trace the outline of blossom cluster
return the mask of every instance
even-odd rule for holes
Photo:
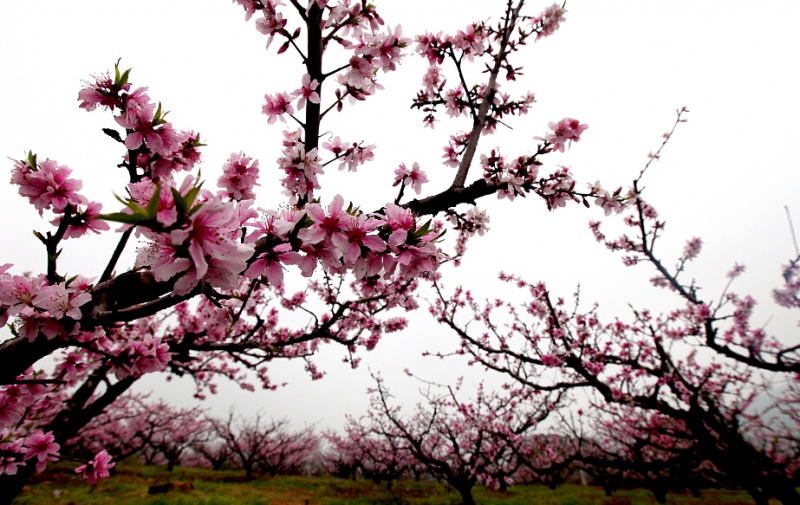
[[[539,15],[530,19],[530,23],[532,28],[537,31],[537,40],[551,35],[560,28],[560,23],[566,20],[565,16],[566,10],[557,4],[553,4]]]
[[[124,144],[129,151],[126,160],[129,171],[156,180],[170,177],[175,171],[190,171],[200,159],[199,148],[202,144],[199,135],[190,131],[176,130],[172,124],[165,119],[167,112],[162,110],[161,104],[153,104],[146,92],[148,88],[141,87],[131,91],[131,85],[128,81],[130,69],[121,74],[117,66],[113,80],[108,73],[96,77],[92,83],[87,82],[85,86],[79,93],[80,107],[92,112],[99,106],[112,112],[116,111],[115,120],[118,125],[125,129],[125,139],[115,130],[107,130],[106,133]]]
[[[447,146],[443,149],[445,153],[442,157],[445,161],[442,164],[452,167],[458,167],[460,163],[459,157],[463,152],[471,135],[466,132],[460,132],[457,134],[451,135]]]
[[[71,169],[52,160],[38,161],[36,156],[31,153],[26,160],[13,160],[11,183],[19,186],[19,194],[24,197],[38,210],[41,216],[46,209],[52,211],[56,216],[50,223],[60,228],[63,223],[66,227],[62,233],[64,238],[78,238],[89,232],[99,233],[109,229],[108,224],[98,219],[103,204],[90,201],[78,192],[82,189],[82,181],[68,177],[72,174]]]
[[[418,196],[421,192],[422,184],[428,182],[427,176],[425,174],[420,168],[418,163],[414,162],[411,169],[408,169],[405,164],[401,164],[395,171],[395,178],[393,186],[401,185],[406,186],[410,185]]]
[[[282,155],[278,160],[278,168],[284,172],[285,176],[281,179],[281,183],[284,188],[284,194],[288,197],[291,204],[296,204],[301,200],[306,201],[314,199],[314,191],[320,188],[318,176],[324,174],[323,167],[317,147],[307,152],[302,137],[302,131],[298,130],[294,132],[284,131]]]
[[[96,455],[89,463],[79,466],[75,469],[75,473],[78,473],[82,475],[87,479],[89,483],[94,484],[100,479],[109,477],[111,468],[115,466],[110,455],[104,450]]]
[[[582,124],[577,120],[572,118],[564,118],[556,123],[550,122],[548,126],[553,131],[541,139],[551,145],[554,150],[563,152],[565,147],[569,145],[573,142],[578,142],[582,133],[588,128],[588,125]]]
[[[342,96],[348,94],[351,101],[362,100],[383,87],[375,81],[378,69],[384,72],[394,71],[404,55],[402,50],[411,43],[411,39],[402,36],[401,26],[397,26],[394,31],[390,30],[385,33],[378,32],[374,27],[370,32],[362,33],[358,39],[349,45],[348,49],[352,50],[353,54],[350,58],[348,68],[336,78],[337,82],[342,88]]]
[[[0,390],[0,426],[4,426],[0,431],[0,474],[15,474],[18,467],[34,457],[38,470],[43,469],[48,461],[56,460],[61,446],[55,444],[51,431],[44,431],[33,420],[37,418],[48,418],[52,402],[42,396],[47,387],[34,381],[41,376],[29,370],[22,376],[32,382],[12,385]]]
[[[402,36],[401,26],[381,33],[380,28],[384,23],[371,4],[343,0],[337,3],[329,2],[310,3],[308,14],[314,5],[318,8],[319,24],[326,33],[326,37],[330,37],[350,53],[348,63],[335,72],[335,79],[339,86],[335,91],[337,111],[342,109],[344,97],[352,103],[363,100],[383,87],[376,81],[378,69],[385,72],[394,71],[403,56],[403,49],[411,43],[411,39]],[[277,119],[286,122],[284,115],[294,115],[296,102],[297,110],[302,110],[308,102],[320,104],[319,86],[328,75],[311,75],[307,73],[302,76],[301,87],[291,92],[280,92],[265,95],[265,104],[261,112],[267,115],[269,124],[273,124]],[[300,31],[290,32],[286,29],[287,21],[279,10],[283,3],[278,0],[263,1],[241,0],[240,4],[245,9],[247,20],[258,10],[263,14],[256,21],[256,30],[269,37],[268,48],[277,34],[287,39],[277,52],[282,53],[295,43]]]
[[[453,209],[448,209],[448,219],[455,230],[459,232],[456,240],[455,249],[455,257],[452,259],[457,267],[460,263],[460,258],[466,251],[466,245],[469,239],[473,237],[476,233],[481,236],[488,232],[490,219],[486,211],[475,206],[463,213],[459,213]]]
[[[800,291],[800,264],[796,259],[783,267],[782,273],[785,282],[783,287],[773,291],[773,299],[780,305],[789,308],[800,308],[800,297],[797,296]]]
[[[385,216],[364,214],[344,207],[344,199],[338,194],[326,209],[317,203],[308,204],[300,211],[268,214],[255,233],[248,235],[247,242],[264,241],[271,245],[269,251],[260,254],[244,274],[250,277],[266,276],[273,284],[280,284],[283,276],[281,263],[298,265],[305,276],[311,276],[319,263],[328,273],[341,273],[351,269],[357,279],[379,275],[387,279],[393,275],[398,268],[401,276],[409,278],[436,268],[438,264],[438,252],[434,244],[438,234],[424,226],[418,228],[413,213],[394,204],[386,204]],[[296,250],[287,243],[289,232],[299,227],[297,235],[300,245]]]
[[[222,166],[223,175],[218,179],[218,184],[226,192],[222,195],[234,200],[250,200],[254,199],[256,195],[253,191],[254,186],[258,185],[257,180],[259,172],[258,161],[246,156],[242,153],[232,153],[227,162]]]
[[[369,215],[344,208],[344,200],[336,196],[326,212],[319,203],[309,203],[302,210],[266,211],[261,216],[250,208],[251,200],[236,201],[229,170],[219,181],[231,201],[224,201],[207,190],[196,190],[189,178],[178,188],[170,181],[162,181],[163,185],[145,181],[128,185],[133,204],[153,208],[153,219],[137,222],[141,235],[148,240],[138,251],[136,265],[150,270],[158,281],[176,279],[173,293],[184,296],[201,283],[221,289],[235,289],[241,273],[250,278],[264,277],[273,287],[282,285],[284,265],[297,265],[304,276],[311,276],[319,263],[329,273],[353,272],[357,279],[379,275],[389,278],[399,268],[399,273],[406,278],[435,269],[438,264],[438,252],[433,242],[439,234],[426,227],[418,227],[413,212],[388,203],[384,215]],[[304,157],[305,161],[283,159],[288,180],[305,180],[312,187],[319,166]],[[285,145],[299,157],[303,144],[289,136]],[[190,214],[180,209],[182,203],[191,200],[195,210]],[[248,168],[248,163],[238,157],[228,165]],[[254,228],[242,241],[243,229]],[[244,195],[250,189],[243,186],[239,190]],[[312,196],[307,191],[299,196]],[[289,237],[293,231],[297,238]]]
[[[459,30],[453,35],[444,35],[440,32],[435,34],[428,32],[416,38],[417,45],[415,51],[427,60],[432,67],[442,64],[452,51],[457,51],[471,62],[477,56],[482,56],[486,51],[490,35],[484,23],[472,23],[463,30]]]
[[[717,303],[702,302],[694,280],[686,284],[680,277],[689,262],[697,258],[704,242],[696,236],[687,241],[674,269],[670,271],[654,253],[654,245],[664,227],[655,208],[644,200],[635,188],[638,184],[638,179],[626,196],[625,201],[636,203],[632,207],[634,212],[624,218],[624,224],[635,232],[630,235],[625,233],[616,239],[609,239],[600,231],[600,222],[590,222],[590,228],[597,241],[603,243],[609,250],[627,253],[622,259],[625,266],[632,266],[644,262],[651,262],[659,272],[650,280],[655,286],[669,289],[678,294],[686,303],[686,307],[672,312],[669,320],[681,323],[673,326],[663,325],[663,334],[673,340],[687,339],[699,335],[705,335],[704,342],[712,349],[736,360],[770,370],[791,370],[795,362],[795,348],[784,348],[775,337],[768,337],[763,328],[753,327],[751,320],[756,302],[750,295],[743,297],[728,291],[733,281],[744,272],[745,266],[736,263],[727,274],[728,283]],[[796,259],[783,268],[784,286],[773,291],[773,296],[778,303],[789,308],[796,307],[795,269]],[[722,319],[729,321],[726,328],[716,327]],[[729,314],[722,312],[729,310],[725,306],[733,306]]]
[[[70,282],[50,283],[45,275],[35,277],[8,274],[12,264],[0,265],[0,326],[4,326],[8,321],[9,316],[17,316],[19,323],[15,326],[19,335],[32,341],[41,333],[49,339],[73,334],[79,331],[79,326],[74,324],[82,318],[80,307],[91,299],[88,289],[90,280],[80,277],[74,279]]]
[[[245,269],[254,249],[252,244],[241,243],[242,225],[256,213],[248,208],[251,202],[223,201],[217,196],[206,190],[199,191],[196,210],[178,226],[174,220],[180,209],[179,201],[174,197],[182,194],[179,189],[165,185],[161,186],[149,181],[144,181],[131,193],[134,199],[140,194],[149,197],[142,205],[158,199],[159,210],[156,224],[168,227],[164,231],[140,226],[141,233],[149,241],[138,250],[136,261],[137,267],[148,267],[158,281],[166,281],[181,273],[175,284],[174,294],[186,295],[202,281],[220,289],[231,289],[237,286],[239,274]]]
[[[499,92],[500,85],[494,79],[488,84],[480,84],[470,87],[465,83],[462,68],[462,61],[472,62],[476,58],[485,57],[487,69],[505,70],[506,80],[514,80],[521,72],[521,67],[516,67],[508,61],[508,56],[522,46],[530,36],[536,34],[536,40],[553,34],[564,20],[565,9],[554,4],[536,17],[522,16],[529,21],[529,30],[518,26],[513,38],[507,34],[503,23],[493,26],[486,23],[473,23],[451,35],[427,32],[417,38],[416,52],[428,61],[429,67],[422,80],[423,87],[418,94],[413,106],[422,109],[426,114],[423,119],[425,126],[433,127],[437,108],[443,104],[448,117],[456,117],[467,114],[477,119],[479,105],[488,100],[488,113],[483,121],[483,134],[492,133],[505,115],[526,114],[536,99],[530,91],[521,99],[512,99],[510,95]],[[441,66],[449,58],[457,68],[459,77],[456,86],[445,90],[447,80]],[[507,21],[517,22],[518,13],[513,13]],[[496,46],[500,47],[502,58],[498,58]]]
[[[374,152],[375,145],[361,145],[357,143],[353,143],[349,145],[341,141],[340,137],[336,136],[329,142],[323,142],[322,147],[332,152],[336,159],[343,159],[339,166],[339,170],[344,170],[346,167],[349,172],[353,172],[357,171],[357,167],[371,161],[374,157]]]

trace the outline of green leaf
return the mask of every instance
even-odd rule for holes
[[[128,202],[128,200],[125,200],[115,193],[114,192],[114,197],[122,204],[127,206]]]
[[[31,151],[29,151],[28,154],[27,160],[29,167],[34,171],[38,170],[37,169],[37,156]]]
[[[192,214],[198,210],[200,206],[192,207],[193,204],[201,188],[203,183],[201,182],[186,193],[186,195],[182,195],[175,189],[171,187],[172,194],[180,214],[188,216]]]
[[[176,188],[170,188],[172,194],[180,215],[185,215],[189,207],[189,205],[184,198],[179,192]]]
[[[119,222],[123,223],[136,225],[145,220],[143,216],[135,214],[117,213],[111,213],[109,214],[103,214],[98,216],[97,219],[102,219],[108,221]]]
[[[314,221],[306,214],[304,214],[302,219],[299,224],[300,224],[300,229],[307,228],[313,225]]]
[[[187,208],[191,206],[194,202],[201,188],[203,183],[201,182],[191,189],[184,197],[186,201]]]
[[[430,230],[431,219],[430,221],[429,219],[422,227],[412,232],[412,235],[416,238],[420,238],[428,234]]]
[[[207,144],[202,143],[200,140],[200,135],[198,132],[196,139],[192,142],[192,146],[194,147],[198,147],[207,146]]]
[[[115,194],[115,198],[121,203],[133,211],[134,213],[142,216],[142,218],[146,218],[147,214],[145,210],[140,206],[131,200],[123,200],[122,198]]]
[[[161,183],[159,182],[153,195],[147,205],[145,212],[148,219],[155,219],[158,211],[158,206],[160,198],[161,190]]]
[[[147,219],[147,213],[145,209],[144,209],[136,203],[132,201],[127,201],[129,202],[125,202],[125,205],[133,211],[136,215],[140,215],[143,219]]]
[[[155,126],[160,125],[166,123],[166,120],[164,119],[169,112],[170,111],[166,111],[162,112],[162,105],[159,101],[157,109],[154,116],[153,123],[151,123]]]
[[[204,204],[199,204],[191,208],[187,214],[187,216],[190,216],[197,212],[203,205]]]
[[[122,75],[122,76],[119,83],[118,82],[118,87],[120,87],[124,86],[128,84],[128,79],[131,69],[127,69]]]
[[[363,213],[360,211],[360,207],[354,207],[353,203],[349,201],[346,211],[344,211],[353,216],[359,216]]]

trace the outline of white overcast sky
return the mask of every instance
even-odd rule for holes
[[[748,272],[733,288],[760,301],[756,319],[785,341],[797,343],[796,316],[770,303],[770,290],[779,284],[779,266],[795,254],[783,206],[787,204],[800,224],[798,140],[800,110],[798,65],[800,3],[786,0],[768,3],[737,1],[614,1],[570,0],[566,22],[553,37],[527,47],[512,60],[525,71],[516,85],[503,83],[503,90],[533,91],[538,101],[529,115],[509,121],[513,128],[482,139],[479,153],[498,146],[508,155],[525,154],[536,147],[532,137],[546,133],[547,123],[571,116],[591,126],[568,153],[545,157],[546,168],[569,165],[580,183],[600,181],[607,187],[628,186],[671,125],[677,108],[687,106],[692,112],[645,180],[646,196],[668,223],[661,254],[671,265],[688,238],[700,236],[706,246],[690,270],[708,299],[717,297],[734,262],[745,263]],[[122,153],[99,129],[116,126],[108,113],[81,111],[76,100],[83,79],[110,69],[119,57],[134,86],[149,86],[151,99],[162,102],[177,128],[198,130],[206,143],[202,175],[212,185],[229,153],[242,150],[260,160],[262,172],[258,206],[277,207],[282,201],[275,167],[282,127],[269,124],[260,112],[264,94],[297,89],[301,75],[297,58],[289,53],[279,57],[244,16],[242,9],[225,0],[140,0],[136,2],[40,0],[0,2],[0,156],[22,157],[27,149],[71,167],[88,197],[116,210],[113,193],[123,194],[124,173],[115,167]],[[532,198],[526,201],[481,201],[491,216],[492,232],[471,242],[469,254],[461,269],[444,268],[446,285],[469,283],[480,297],[505,296],[508,287],[495,280],[500,269],[547,282],[555,292],[568,297],[579,282],[585,302],[599,301],[605,317],[628,317],[627,303],[664,310],[678,305],[678,299],[647,284],[653,272],[645,266],[629,269],[594,241],[585,224],[603,213],[576,205],[549,214],[542,202]],[[360,414],[367,405],[368,367],[381,371],[402,402],[415,402],[415,383],[401,373],[406,366],[423,377],[445,381],[466,374],[462,361],[420,358],[421,351],[453,349],[457,340],[433,324],[423,307],[405,334],[387,336],[355,372],[341,364],[342,349],[325,348],[318,361],[328,376],[312,384],[298,363],[275,364],[273,380],[290,384],[278,392],[245,393],[223,384],[222,393],[204,403],[220,414],[234,404],[243,414],[259,411],[295,422],[339,426],[345,413]],[[395,73],[379,77],[386,89],[366,102],[351,107],[322,127],[347,140],[377,144],[375,161],[355,174],[338,173],[331,166],[323,180],[323,201],[338,193],[370,210],[394,198],[392,175],[397,164],[418,161],[431,180],[424,194],[442,190],[454,173],[439,160],[449,134],[469,127],[467,121],[438,123],[435,130],[422,129],[420,112],[408,109],[426,65],[413,55]],[[377,8],[389,26],[401,25],[410,38],[427,30],[453,32],[473,20],[500,16],[503,0],[376,0]],[[46,254],[30,232],[50,227],[9,185],[7,171],[0,188],[2,263],[15,263],[14,272],[44,270]],[[72,274],[99,275],[116,241],[110,235],[66,244],[62,263]],[[189,385],[150,376],[140,387],[184,405],[191,404]],[[531,1],[527,11],[533,15],[550,4]],[[476,370],[470,370],[470,381],[480,380]]]

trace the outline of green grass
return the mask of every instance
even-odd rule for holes
[[[14,505],[277,505],[455,505],[461,504],[459,494],[439,483],[406,481],[395,483],[390,492],[385,487],[366,480],[351,481],[326,476],[316,477],[281,477],[246,480],[243,472],[227,470],[215,472],[210,470],[178,467],[171,473],[162,467],[123,462],[112,477],[91,486],[73,472],[75,465],[64,463],[55,465],[36,477],[15,501]],[[554,491],[542,486],[519,486],[502,493],[477,486],[473,491],[476,502],[481,505],[650,505],[657,503],[649,491],[640,489],[619,491],[609,498],[604,496],[602,488],[565,485]],[[669,505],[752,505],[752,500],[742,491],[707,490],[699,500],[686,493],[669,493],[667,500]],[[149,486],[167,483],[183,484],[184,489],[173,489],[168,494],[148,495]]]

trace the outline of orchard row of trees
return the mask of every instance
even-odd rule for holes
[[[210,418],[201,408],[177,409],[162,401],[150,402],[143,395],[130,395],[122,396],[102,414],[85,426],[76,437],[68,441],[63,452],[78,460],[90,458],[95,454],[106,454],[116,462],[136,455],[146,464],[164,464],[171,472],[176,465],[209,467],[218,470],[224,467],[235,467],[245,470],[247,477],[253,477],[256,470],[273,475],[289,475],[306,473],[312,455],[317,452],[320,440],[312,427],[295,432],[290,430],[287,420],[266,420],[259,414],[253,420],[235,416],[232,410],[226,419]]]
[[[371,411],[360,418],[349,418],[343,433],[326,431],[319,435],[313,427],[291,432],[286,420],[266,422],[261,414],[250,420],[230,414],[225,420],[206,416],[200,408],[176,409],[162,401],[150,402],[141,395],[124,395],[88,425],[61,450],[64,457],[81,460],[98,453],[102,456],[78,471],[86,473],[91,483],[108,474],[114,463],[136,455],[146,464],[163,464],[171,471],[176,465],[243,469],[247,478],[254,478],[257,473],[273,475],[305,475],[323,472],[341,478],[361,477],[390,486],[402,478],[432,479],[445,483],[460,493],[465,504],[473,504],[472,489],[478,484],[503,491],[515,485],[542,484],[554,488],[572,476],[603,486],[608,496],[618,488],[636,486],[650,489],[659,503],[665,503],[667,492],[687,489],[699,496],[701,488],[714,487],[736,488],[741,485],[711,461],[707,452],[683,425],[662,415],[647,415],[629,408],[616,411],[596,409],[567,418],[563,399],[511,389],[499,394],[479,389],[476,398],[461,402],[459,390],[429,383],[413,417],[404,419],[380,379],[376,380]],[[765,449],[765,455],[787,476],[797,473],[799,444],[789,444],[773,431],[748,432],[748,441]],[[562,416],[556,428],[542,429],[541,423],[550,415]]]
[[[565,19],[564,5],[555,4],[534,15],[523,0],[508,0],[495,20],[472,23],[453,34],[423,33],[412,39],[385,24],[372,3],[352,0],[234,0],[280,55],[295,54],[304,68],[293,91],[267,92],[262,110],[269,124],[284,124],[276,166],[286,199],[265,210],[254,205],[265,165],[241,152],[232,152],[213,191],[199,176],[201,133],[181,129],[167,119],[167,105],[151,98],[146,87],[133,87],[133,72],[119,67],[94,77],[77,93],[81,109],[109,113],[109,124],[97,135],[120,148],[119,168],[128,176],[120,207],[107,213],[84,193],[71,168],[36,152],[13,161],[11,182],[46,222],[34,234],[44,250],[40,272],[18,272],[12,264],[0,265],[0,321],[11,333],[0,345],[0,504],[9,503],[34,473],[69,453],[85,462],[79,469],[91,482],[108,473],[114,451],[119,459],[135,449],[147,457],[178,461],[189,442],[159,440],[157,428],[147,435],[105,439],[99,426],[116,410],[138,412],[128,392],[141,376],[158,372],[193,378],[199,399],[215,391],[216,379],[227,378],[248,389],[276,387],[267,366],[275,359],[303,359],[312,378],[322,378],[312,359],[326,344],[339,344],[354,367],[360,350],[373,350],[384,334],[403,330],[429,285],[436,299],[431,310],[442,331],[454,331],[463,343],[455,352],[509,379],[503,395],[480,391],[476,399],[463,403],[455,392],[428,395],[416,415],[403,417],[378,379],[371,412],[348,429],[370,434],[386,451],[413,457],[431,474],[452,484],[469,503],[474,482],[503,486],[527,473],[555,483],[572,463],[592,466],[594,474],[608,482],[647,466],[653,490],[670,488],[668,473],[681,483],[695,474],[746,488],[759,504],[774,496],[784,503],[800,502],[795,486],[800,390],[800,345],[784,345],[750,323],[754,299],[725,290],[718,299],[703,299],[694,281],[684,281],[686,267],[700,253],[701,239],[691,239],[673,269],[654,250],[665,224],[642,194],[643,170],[627,190],[606,191],[599,183],[579,184],[567,167],[544,168],[549,154],[578,143],[588,126],[571,117],[555,121],[512,156],[482,145],[485,138],[531,110],[535,96],[501,93],[499,80],[515,81],[522,74],[517,55],[529,44],[553,34]],[[654,284],[674,291],[679,305],[663,316],[635,306],[632,321],[602,322],[596,307],[583,307],[511,274],[500,277],[524,291],[530,300],[520,305],[509,299],[484,303],[466,288],[448,291],[441,264],[459,264],[470,238],[488,231],[488,215],[475,204],[489,195],[511,200],[537,196],[550,211],[575,203],[623,216],[629,232],[611,240],[596,222],[590,226],[597,240],[633,266],[644,263],[655,267]],[[395,71],[411,50],[430,64],[411,106],[421,111],[424,126],[433,127],[443,115],[464,121],[444,147],[444,165],[455,169],[450,185],[432,189],[419,163],[405,159],[386,180],[385,204],[374,210],[323,192],[320,176],[334,166],[351,173],[372,162],[374,145],[364,138],[342,140],[329,132],[325,120],[380,91],[380,74]],[[117,246],[97,271],[66,272],[59,260],[63,247],[92,233],[109,237]],[[214,447],[238,447],[249,431],[292,435],[282,423],[238,422],[187,419],[186,425],[223,440]],[[783,270],[785,286],[775,291],[776,301],[787,308],[800,308],[800,253]],[[243,468],[267,468],[265,454],[236,455]],[[591,404],[580,413],[566,411],[583,390]],[[306,286],[292,294],[286,290],[288,274]],[[137,247],[134,265],[121,265],[126,249]],[[556,423],[561,431],[533,433],[542,422]],[[78,449],[75,440],[93,429],[96,435]],[[736,265],[730,275],[732,281],[744,268]],[[756,401],[769,398],[767,410]]]

